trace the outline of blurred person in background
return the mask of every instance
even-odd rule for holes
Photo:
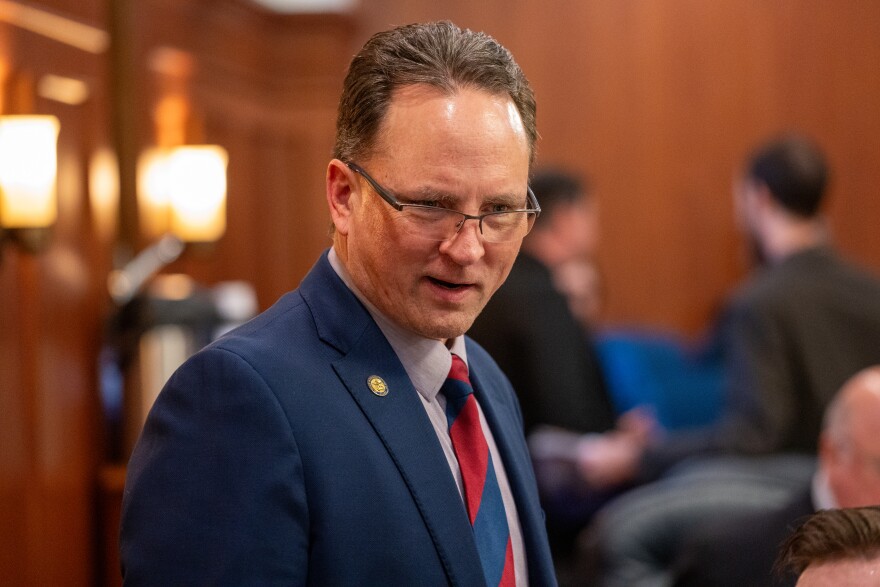
[[[861,369],[880,361],[880,279],[844,260],[833,248],[823,211],[828,173],[824,154],[814,142],[798,135],[787,135],[759,146],[748,160],[734,196],[742,229],[759,263],[753,278],[736,292],[722,315],[721,331],[726,387],[722,414],[717,424],[661,437],[646,445],[632,442],[626,436],[609,436],[608,443],[631,445],[592,454],[584,452],[580,464],[584,476],[600,487],[655,479],[685,458],[722,454],[758,455],[784,452],[815,453],[822,415],[828,402],[845,380]]]
[[[575,537],[595,510],[615,492],[595,491],[585,485],[572,464],[581,445],[605,432],[627,436],[631,443],[642,443],[648,433],[648,419],[635,411],[618,418],[588,326],[575,315],[579,305],[561,289],[557,280],[565,278],[558,273],[563,267],[593,262],[599,237],[597,205],[589,189],[576,175],[555,169],[545,169],[534,174],[531,185],[542,207],[541,217],[525,241],[508,278],[478,317],[468,334],[486,348],[510,379],[519,398],[548,524],[548,529],[558,567],[564,567]]]
[[[796,587],[880,587],[880,507],[862,507],[819,511],[804,522],[782,547],[777,564],[780,574],[788,572],[797,575]]]
[[[687,541],[676,564],[677,575],[676,587],[731,587],[747,585],[755,587],[776,585],[771,571],[780,546],[802,520],[817,510],[880,505],[880,378],[880,366],[873,366],[860,372],[847,381],[827,409],[819,442],[818,465],[811,482],[800,489],[789,502],[780,507],[697,527]]]
[[[598,567],[605,585],[648,585],[667,572],[691,529],[728,513],[741,513],[789,499],[791,490],[810,474],[826,406],[845,381],[862,369],[880,363],[880,279],[843,259],[834,249],[824,212],[829,171],[824,155],[814,141],[791,133],[759,145],[747,159],[734,193],[739,222],[758,262],[753,275],[732,297],[720,316],[719,332],[725,384],[720,416],[715,424],[651,436],[647,445],[616,434],[607,434],[601,443],[585,444],[579,455],[578,467],[584,479],[595,488],[630,487],[626,495],[603,508],[584,537],[583,559]]]
[[[565,264],[594,257],[598,237],[597,204],[577,176],[555,170],[538,171],[531,180],[531,186],[542,206],[541,218],[525,240],[508,278],[469,330],[469,334],[489,351],[511,380],[520,399],[527,435],[540,426],[553,426],[577,432],[603,432],[613,428],[615,423],[614,407],[607,390],[601,368],[581,323],[573,313],[567,295],[557,287],[554,271]]]

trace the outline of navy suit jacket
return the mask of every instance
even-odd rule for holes
[[[370,315],[334,272],[325,253],[298,288],[282,297],[271,309],[192,356],[171,378],[154,405],[129,464],[121,529],[121,554],[125,585],[484,585],[472,528],[442,449],[421,402],[400,361]],[[524,537],[531,586],[556,585],[533,473],[523,435],[520,411],[510,383],[483,349],[468,339],[467,348],[474,390],[494,435],[514,494]],[[384,397],[373,394],[366,381],[375,374],[386,380],[389,392]]]

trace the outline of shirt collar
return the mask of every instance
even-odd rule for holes
[[[466,347],[463,335],[450,340],[448,348],[439,340],[424,337],[402,327],[378,310],[359,290],[354,284],[350,275],[336,253],[335,248],[331,248],[328,257],[330,264],[336,273],[366,308],[396,353],[415,388],[429,402],[434,401],[449,372],[451,365],[451,353],[458,355],[467,363]]]

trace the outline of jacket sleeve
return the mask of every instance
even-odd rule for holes
[[[726,368],[728,377],[727,406],[720,423],[716,442],[720,451],[748,454],[765,454],[785,449],[796,419],[798,391],[794,388],[799,377],[790,369],[797,360],[788,347],[784,321],[785,311],[755,304],[744,304],[733,309],[730,321],[729,349]]]
[[[157,399],[130,461],[123,503],[120,548],[125,585],[305,585],[307,578],[308,534],[309,520],[300,458],[290,423],[271,389],[246,361],[229,351],[213,348],[196,354],[175,373]]]

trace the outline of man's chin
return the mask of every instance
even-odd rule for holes
[[[429,321],[423,322],[413,326],[412,330],[421,336],[428,338],[440,340],[446,340],[455,338],[464,334],[470,328],[476,317],[455,316],[444,320]]]

